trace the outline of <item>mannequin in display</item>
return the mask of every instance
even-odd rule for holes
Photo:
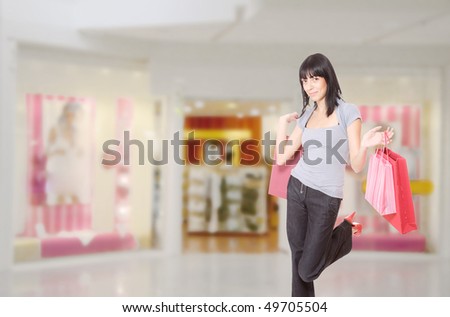
[[[47,204],[54,205],[87,203],[89,186],[87,182],[89,178],[89,166],[88,162],[86,141],[81,138],[80,127],[79,123],[81,119],[82,109],[78,103],[69,102],[64,105],[57,122],[49,131],[47,150]]]

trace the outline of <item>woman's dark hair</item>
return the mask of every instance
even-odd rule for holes
[[[341,91],[337,77],[333,67],[328,58],[322,54],[317,53],[307,57],[302,63],[299,70],[299,77],[303,99],[303,106],[301,115],[303,115],[309,102],[309,97],[303,88],[302,79],[304,79],[316,76],[324,78],[327,84],[327,89],[325,98],[327,109],[327,116],[330,116],[338,105],[338,99],[341,99]],[[316,103],[314,107],[317,107]]]

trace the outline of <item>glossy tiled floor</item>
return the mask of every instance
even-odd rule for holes
[[[15,266],[12,272],[1,272],[0,296],[7,296],[210,296],[290,296],[290,263],[289,254],[281,252],[250,254],[240,253],[190,253],[174,256],[165,256],[160,254],[137,252],[135,253],[105,254],[93,257],[75,257]],[[440,259],[432,255],[352,251],[352,253],[329,267],[316,282],[316,296],[450,296],[450,260]]]

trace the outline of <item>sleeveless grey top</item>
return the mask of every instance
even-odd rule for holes
[[[344,176],[346,164],[349,164],[349,150],[347,132],[347,127],[354,121],[361,118],[359,110],[355,105],[346,103],[342,100],[338,100],[339,105],[336,109],[338,124],[334,126],[326,128],[305,128],[315,108],[309,105],[304,114],[296,122],[302,130],[302,138],[303,154],[296,166],[292,170],[290,174],[309,187],[320,191],[332,197],[343,198]]]

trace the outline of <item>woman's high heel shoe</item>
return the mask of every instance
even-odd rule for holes
[[[362,224],[355,222],[353,222],[353,219],[356,213],[357,212],[354,212],[344,218],[345,220],[345,221],[349,222],[352,226],[352,231],[353,235],[357,236],[361,235],[363,226],[362,225]]]
[[[360,236],[362,232],[362,228],[363,228],[362,224],[355,222],[353,222],[352,225],[352,232],[354,236]]]

